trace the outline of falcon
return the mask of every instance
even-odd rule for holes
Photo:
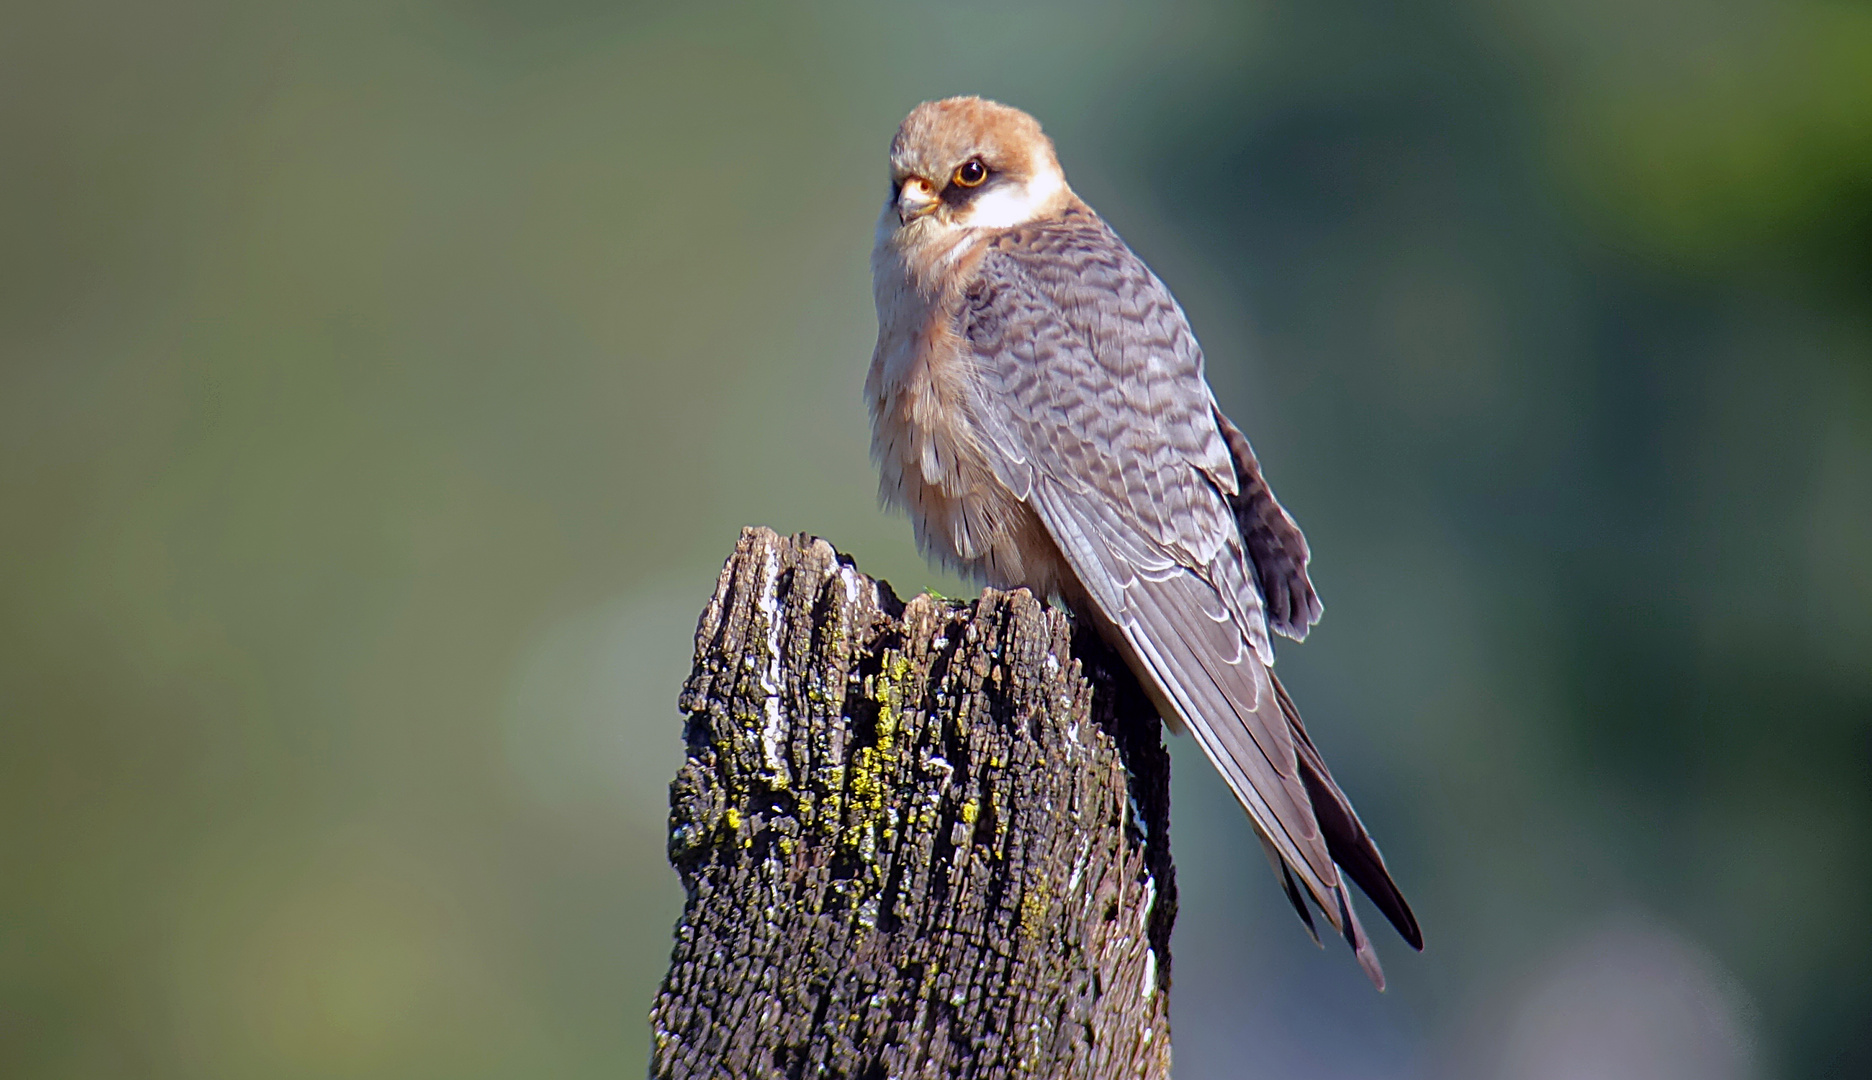
[[[1001,589],[1024,588],[1063,603],[1120,651],[1171,729],[1191,732],[1246,811],[1289,900],[1317,942],[1309,900],[1349,945],[1380,991],[1383,970],[1348,896],[1347,879],[1359,886],[1413,948],[1422,949],[1421,930],[1374,843],[1330,773],[1275,673],[1270,631],[1301,641],[1323,611],[1307,571],[1309,552],[1302,533],[1272,494],[1246,437],[1220,410],[1205,377],[1203,353],[1170,291],[1067,183],[1050,140],[1028,113],[980,98],[959,97],[921,104],[905,118],[890,147],[890,189],[876,232],[872,266],[879,332],[865,387],[884,503],[907,510],[924,554],[970,579]]]

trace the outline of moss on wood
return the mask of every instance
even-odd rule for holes
[[[1093,639],[1074,639],[1071,620],[1020,590],[963,603],[925,594],[905,603],[818,539],[745,530],[698,625],[695,666],[682,694],[689,758],[672,784],[669,853],[688,891],[668,974],[653,1008],[652,1076],[813,1078],[1010,1077],[1103,1078],[1168,1076],[1168,937],[1176,900],[1168,847],[1168,765],[1155,715],[1121,665]]]

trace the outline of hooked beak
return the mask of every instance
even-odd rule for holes
[[[941,204],[931,183],[921,177],[913,176],[906,179],[900,187],[896,202],[897,212],[901,225],[905,225],[932,212]]]

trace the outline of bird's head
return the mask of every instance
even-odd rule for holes
[[[1035,119],[1023,111],[977,97],[957,97],[921,104],[903,121],[890,147],[891,185],[879,231],[895,231],[899,242],[934,240],[960,229],[1004,228],[1056,215],[1073,200],[1051,143]]]

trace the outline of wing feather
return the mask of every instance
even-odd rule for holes
[[[1331,776],[1324,761],[1308,735],[1295,705],[1277,678],[1272,681],[1275,695],[1291,726],[1301,765],[1301,777],[1309,792],[1310,801],[1333,861],[1363,890],[1403,938],[1417,950],[1424,948],[1421,930],[1410,907],[1390,875],[1381,853],[1348,800]]]
[[[1375,955],[1350,903],[1339,866],[1366,890],[1414,945],[1414,925],[1372,844],[1320,760],[1274,674],[1263,590],[1271,577],[1279,587],[1275,626],[1287,633],[1318,618],[1318,602],[1305,578],[1305,542],[1266,489],[1245,440],[1221,415],[1203,378],[1201,351],[1169,292],[1094,214],[1073,210],[1064,220],[1012,230],[993,241],[969,287],[959,327],[969,345],[975,395],[967,407],[997,479],[1034,509],[1072,570],[1073,578],[1170,720],[1188,728],[1233,791],[1279,869],[1283,887],[1311,928],[1302,892],[1349,942],[1374,983],[1384,984]],[[1263,570],[1254,556],[1265,548],[1298,568],[1298,585],[1290,566]],[[1259,549],[1241,512],[1245,504],[1264,525]]]

